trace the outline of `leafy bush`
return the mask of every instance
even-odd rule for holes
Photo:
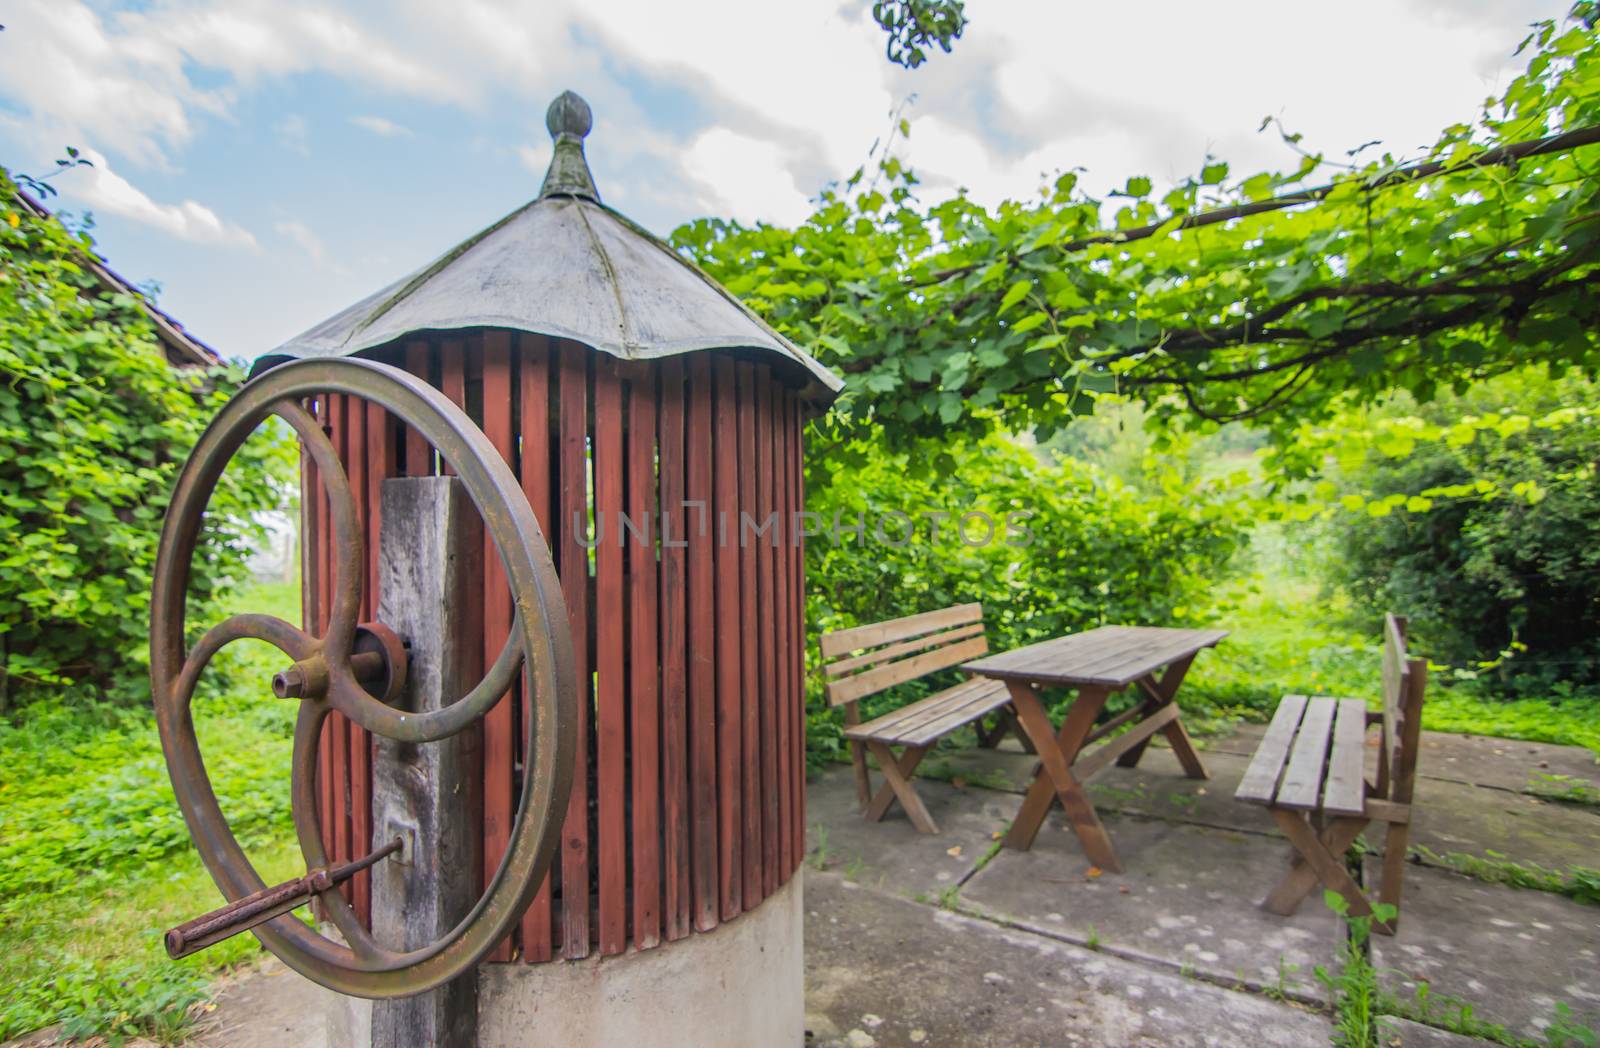
[[[809,625],[819,633],[972,601],[982,601],[991,645],[999,650],[1106,623],[1181,624],[1195,618],[1210,588],[1220,580],[1245,537],[1243,513],[1227,484],[1193,484],[1154,465],[1138,489],[1081,464],[1045,465],[1018,445],[1000,436],[973,443],[956,442],[895,453],[859,446],[812,456],[808,505],[827,534],[811,538],[806,546]],[[838,724],[815,681],[808,743],[815,761],[831,760],[841,750]],[[908,693],[899,690],[883,702],[904,702]],[[879,704],[866,700],[862,715],[872,716]]]
[[[1501,686],[1520,692],[1559,692],[1562,685],[1600,682],[1600,473],[1600,431],[1592,412],[1600,391],[1593,382],[1514,376],[1466,394],[1443,399],[1419,410],[1423,420],[1458,428],[1460,438],[1418,443],[1403,458],[1368,457],[1340,480],[1381,498],[1408,500],[1417,511],[1347,514],[1334,518],[1331,573],[1370,614],[1385,608],[1406,612],[1432,657],[1489,671]],[[1463,417],[1496,419],[1509,424],[1488,430],[1459,423]],[[1470,496],[1437,498],[1423,493],[1468,491]]]
[[[41,685],[75,684],[98,696],[132,701],[144,697],[148,597],[161,520],[179,465],[209,420],[242,377],[234,367],[176,370],[169,366],[136,299],[103,289],[82,265],[92,241],[20,205],[12,180],[0,169],[0,448],[0,531],[8,536],[0,557],[0,713],[14,696],[26,699]],[[244,559],[258,530],[251,515],[280,501],[274,477],[287,464],[288,444],[267,438],[247,443],[220,485],[202,535],[206,556],[196,558],[190,601],[198,614],[245,575]]]

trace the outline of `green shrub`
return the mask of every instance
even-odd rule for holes
[[[1477,486],[1486,493],[1470,497],[1426,499],[1431,505],[1419,512],[1357,513],[1334,517],[1331,573],[1371,615],[1388,608],[1408,614],[1424,648],[1434,659],[1487,670],[1502,688],[1526,693],[1558,691],[1560,683],[1591,684],[1600,681],[1600,431],[1591,415],[1600,387],[1591,382],[1514,376],[1459,396],[1446,398],[1419,410],[1423,419],[1450,427],[1464,417],[1539,418],[1564,407],[1580,412],[1557,425],[1517,424],[1504,433],[1468,430],[1462,439],[1417,444],[1405,458],[1371,457],[1344,477],[1346,484],[1380,497]]]
[[[8,537],[0,556],[0,710],[29,698],[42,685],[75,684],[84,692],[123,701],[143,701],[151,576],[162,516],[181,461],[241,377],[236,368],[176,369],[169,367],[136,298],[107,292],[82,265],[92,242],[18,204],[12,180],[0,169],[0,448],[0,532]],[[208,513],[191,585],[191,608],[199,615],[245,574],[244,562],[258,530],[252,514],[279,503],[278,484],[291,444],[266,436],[245,446],[229,470]]]
[[[807,506],[829,534],[807,541],[808,626],[820,632],[981,600],[992,648],[999,650],[1107,623],[1188,624],[1197,617],[1210,589],[1221,580],[1246,536],[1240,506],[1227,484],[1193,484],[1154,465],[1138,489],[1073,461],[1049,467],[1006,438],[992,437],[976,443],[957,442],[892,453],[861,447],[813,456]],[[838,719],[827,709],[814,675],[808,745],[815,761],[828,761],[842,751]],[[863,703],[863,716],[907,700],[907,688]],[[958,531],[963,514],[984,513],[993,526],[973,517]],[[904,513],[915,530],[903,541],[907,523],[893,514]],[[806,647],[815,659],[814,634]],[[859,519],[865,535],[853,531]]]

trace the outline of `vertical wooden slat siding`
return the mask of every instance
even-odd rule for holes
[[[329,718],[332,727],[331,776],[335,787],[333,791],[334,863],[342,863],[351,859],[350,842],[350,799],[349,754],[350,724],[342,714],[334,713]],[[332,395],[330,399],[330,423],[332,427],[332,440],[347,475],[349,471],[347,404],[349,398],[344,395]],[[350,897],[348,882],[340,888],[346,898]],[[342,585],[348,585],[349,579],[335,580]]]
[[[792,562],[795,617],[790,642],[795,647],[795,711],[797,729],[793,744],[796,755],[795,778],[795,866],[799,865],[805,854],[806,796],[806,679],[804,662],[806,627],[806,605],[804,593],[804,528],[797,525],[790,541]],[[790,402],[791,435],[790,450],[793,519],[798,521],[805,508],[803,466],[803,418],[798,397],[792,396]]]
[[[780,802],[778,792],[778,744],[776,686],[776,673],[775,570],[772,534],[769,530],[757,540],[758,585],[760,614],[758,619],[760,672],[758,701],[761,711],[761,758],[763,807],[762,844],[763,898],[772,894],[778,884]],[[762,365],[758,370],[756,407],[757,473],[757,519],[760,525],[770,528],[770,517],[774,511],[773,430],[770,369]]]
[[[549,361],[548,340],[542,336],[523,334],[519,336],[519,394],[518,401],[521,448],[519,463],[521,485],[548,543],[554,544],[558,531],[551,516],[551,453],[549,405]],[[546,962],[552,957],[552,870],[544,879],[521,922],[522,957],[527,962]],[[530,704],[524,699],[522,713],[524,717],[532,716]]]
[[[485,889],[498,867],[508,845],[513,808],[512,779],[514,725],[512,699],[503,695],[482,720],[483,828],[483,881]],[[482,364],[483,433],[507,463],[515,463],[511,392],[510,332],[490,330],[483,335]],[[483,540],[483,613],[482,664],[490,666],[509,636],[512,616],[512,599],[501,559],[485,528]],[[503,962],[512,959],[513,936],[509,936],[489,953],[490,961]]]
[[[628,384],[627,515],[642,531],[642,537],[628,535],[627,558],[629,577],[630,642],[629,647],[632,747],[633,940],[637,949],[648,949],[659,944],[661,935],[660,756],[660,718],[657,595],[658,565],[655,542],[660,526],[657,514],[656,439],[656,371],[654,365]]]
[[[778,881],[786,880],[792,868],[793,850],[792,826],[794,807],[792,780],[793,757],[791,743],[794,732],[791,689],[791,609],[789,603],[790,579],[787,552],[788,500],[785,397],[780,386],[774,382],[771,394],[773,458],[774,507],[777,513],[777,545],[774,551],[775,605],[772,610],[776,636],[774,665],[777,678],[773,697],[779,708],[775,719],[777,723],[779,816],[778,835],[779,860]]]
[[[675,940],[689,933],[691,895],[689,851],[686,715],[687,685],[686,589],[685,566],[684,386],[682,360],[676,357],[663,362],[660,368],[659,455],[661,517],[660,608],[662,695],[663,908],[666,939]]]
[[[621,954],[627,942],[627,902],[625,620],[620,514],[623,508],[622,471],[623,466],[621,385],[613,359],[596,357],[594,371],[594,476],[595,536],[600,542],[595,551],[595,630],[598,842],[599,940],[601,955]]]
[[[432,475],[432,450],[419,431],[407,426],[405,438],[406,475],[414,477]],[[405,351],[405,367],[408,372],[425,380],[430,378],[430,359],[428,342],[420,340],[414,340],[407,343]]]
[[[375,578],[366,571],[371,564],[369,549],[372,540],[366,531],[370,513],[367,504],[369,478],[368,467],[369,452],[366,401],[351,396],[346,403],[346,429],[345,462],[356,510],[356,526],[363,542],[364,561],[362,566],[361,595],[358,612],[359,622],[373,619]],[[370,849],[370,818],[369,743],[366,731],[352,721],[348,727],[349,794],[350,850],[352,859],[364,856]],[[369,882],[364,871],[350,882],[349,894],[358,918],[365,924],[367,920],[365,901]]]
[[[691,860],[694,927],[703,932],[716,927],[720,913],[717,880],[716,704],[714,542],[711,515],[714,500],[711,479],[712,449],[712,393],[709,360],[704,353],[687,358],[686,500],[690,505],[685,514],[687,549],[689,628],[689,733]]]
[[[587,481],[587,366],[591,351],[577,344],[560,343],[559,399],[560,417],[559,475],[561,496],[559,574],[569,614],[579,688],[578,749],[579,759],[563,829],[562,866],[562,899],[563,955],[572,960],[587,957],[590,947],[589,920],[589,847],[587,763],[589,723],[592,706],[588,644],[589,579],[588,552],[579,540],[587,531],[588,500]]]
[[[761,619],[758,580],[758,555],[754,542],[747,544],[742,515],[756,516],[758,505],[756,475],[756,374],[754,364],[737,363],[739,496],[741,519],[733,525],[739,556],[741,607],[741,691],[743,745],[741,758],[743,831],[742,842],[744,875],[742,907],[748,911],[763,899],[762,854],[762,786],[760,760],[762,725],[759,704],[759,623]]]
[[[563,823],[559,865],[546,877],[516,929],[488,958],[531,962],[615,955],[706,931],[753,909],[796,874],[805,850],[805,657],[803,409],[769,366],[708,353],[626,365],[574,343],[493,330],[406,341],[398,354],[408,371],[434,383],[475,421],[515,472],[557,562],[581,686],[579,768]],[[376,616],[381,485],[388,476],[451,473],[422,439],[376,405],[339,394],[308,401],[346,467],[366,548],[360,617]],[[371,737],[340,715],[328,720],[318,751],[318,810],[330,861],[346,861],[370,850]],[[483,721],[483,878],[493,875],[508,839],[526,707],[518,694],[497,704]],[[332,601],[335,544],[328,501],[314,462],[302,454],[304,552],[303,622],[324,633]],[[488,544],[467,554],[481,563],[483,599],[470,602],[468,629],[483,640],[468,653],[480,674],[509,634],[513,606],[497,552]],[[359,917],[369,921],[370,881],[362,875],[346,888]]]
[[[714,485],[713,540],[715,547],[716,601],[716,659],[718,778],[718,865],[722,919],[729,920],[741,913],[743,881],[742,854],[743,825],[741,808],[742,778],[741,757],[743,744],[741,710],[740,635],[743,629],[740,606],[738,546],[738,447],[736,373],[733,359],[721,355],[715,360]]]

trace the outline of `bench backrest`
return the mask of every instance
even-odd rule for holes
[[[835,706],[855,702],[889,688],[977,658],[988,651],[980,604],[973,603],[823,634],[819,639],[829,703]]]
[[[1427,668],[1426,660],[1408,657],[1406,645],[1406,618],[1387,613],[1385,618],[1382,662],[1384,743],[1389,772],[1389,799],[1398,803],[1411,802],[1418,755]]]

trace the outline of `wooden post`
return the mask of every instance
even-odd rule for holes
[[[373,840],[406,839],[401,861],[386,861],[374,869],[371,889],[372,935],[389,947],[418,948],[439,938],[465,916],[478,896],[481,835],[477,798],[481,785],[481,727],[475,724],[451,739],[415,746],[378,738],[372,769]],[[417,712],[433,711],[462,697],[475,683],[477,637],[468,636],[466,606],[477,594],[471,582],[482,578],[475,532],[481,525],[460,481],[452,476],[389,479],[382,486],[379,617],[409,644],[408,681],[401,702]],[[440,988],[412,998],[373,1003],[371,1048],[470,1048],[477,1043],[477,973],[473,971]]]

